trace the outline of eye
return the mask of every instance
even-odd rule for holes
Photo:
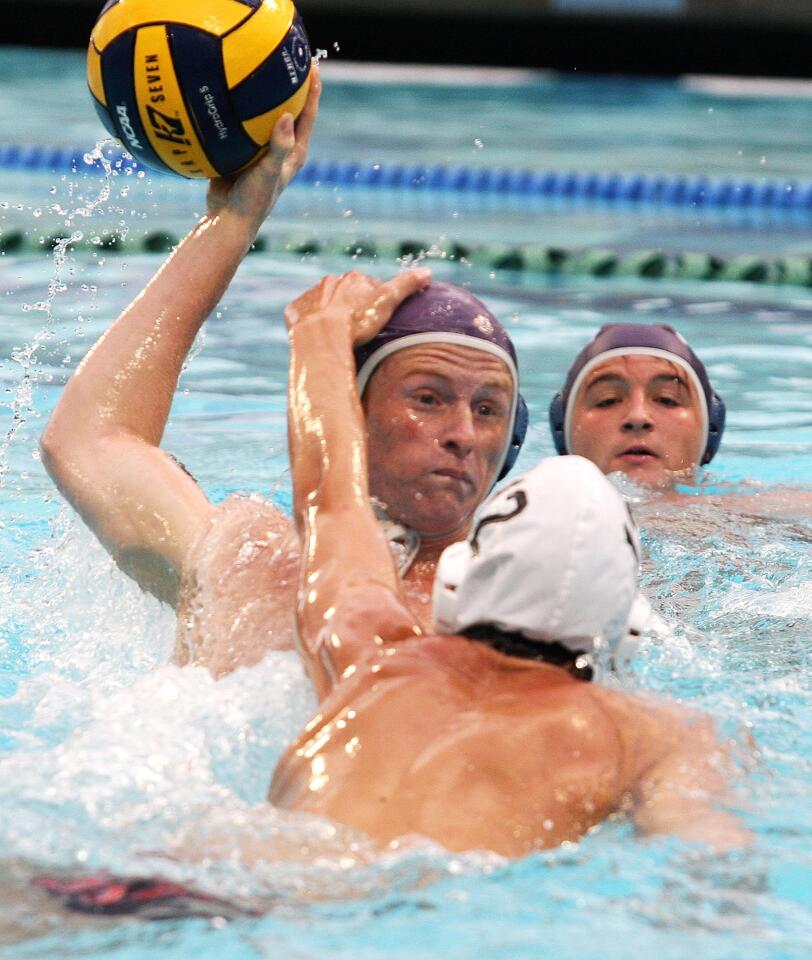
[[[608,397],[599,400],[594,403],[594,407],[600,409],[606,409],[611,407],[615,405],[619,400],[615,397]]]
[[[430,391],[418,391],[415,396],[418,403],[424,406],[430,406],[435,404],[438,402],[435,394]]]
[[[662,395],[656,398],[656,402],[661,405],[669,408],[673,408],[681,406],[680,401],[674,397],[666,395]]]

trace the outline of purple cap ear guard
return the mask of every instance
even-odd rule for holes
[[[426,343],[451,343],[485,351],[500,358],[510,370],[514,384],[513,421],[498,478],[503,479],[515,462],[527,433],[528,409],[518,389],[518,363],[514,345],[503,326],[480,300],[464,288],[448,283],[432,282],[427,288],[410,296],[399,305],[385,327],[371,340],[354,350],[359,392],[363,393],[373,372],[386,357],[402,349]]]
[[[565,426],[570,402],[575,400],[573,388],[584,368],[605,354],[622,355],[625,350],[630,354],[650,351],[654,355],[669,354],[693,371],[703,395],[707,410],[707,438],[701,461],[703,465],[710,462],[718,450],[724,430],[726,413],[724,401],[713,389],[704,366],[683,337],[668,324],[626,324],[606,324],[577,356],[569,369],[563,388],[551,401],[549,415],[551,429],[556,450],[560,454],[568,454]]]

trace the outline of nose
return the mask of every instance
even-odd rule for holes
[[[460,458],[468,456],[474,448],[476,443],[476,433],[473,413],[467,404],[461,403],[450,407],[444,420],[443,429],[439,441],[442,448]]]
[[[647,432],[653,428],[653,420],[647,399],[642,391],[634,390],[630,396],[621,427],[622,431],[630,433]]]

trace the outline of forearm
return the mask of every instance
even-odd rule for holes
[[[675,744],[663,758],[647,772],[639,786],[634,818],[637,827],[644,835],[671,834],[690,842],[702,842],[719,851],[747,845],[753,839],[738,817],[727,808],[732,801],[730,783],[735,773],[728,746],[716,740],[712,722],[706,717],[689,716],[690,723],[671,731]]]
[[[641,833],[648,836],[657,835],[671,835],[676,836],[687,842],[705,845],[718,852],[741,848],[751,845],[753,841],[753,835],[735,814],[709,806],[688,806],[681,805],[671,810],[661,809],[651,816],[636,817],[636,826]]]
[[[66,387],[44,437],[45,445],[56,436],[79,443],[112,432],[128,431],[152,445],[159,445],[182,366],[200,327],[221,298],[255,236],[258,225],[253,218],[226,211],[215,217],[204,217],[176,249],[155,276],[85,357]]]
[[[314,509],[335,513],[354,508],[371,513],[369,506],[366,437],[362,411],[355,384],[355,373],[349,325],[326,315],[318,315],[294,327],[290,338],[289,405],[289,449],[293,478],[294,512],[301,533]]]

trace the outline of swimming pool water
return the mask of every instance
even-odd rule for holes
[[[738,487],[812,489],[812,292],[772,287],[569,277],[535,278],[438,263],[437,275],[470,284],[509,325],[517,343],[533,425],[519,467],[552,452],[545,409],[575,351],[601,323],[621,319],[670,321],[695,345],[731,412],[723,449],[688,507],[634,493],[645,532],[645,583],[655,604],[675,625],[673,637],[647,647],[623,681],[710,711],[742,756],[735,802],[758,838],[751,851],[720,858],[669,839],[639,841],[626,824],[606,824],[579,844],[509,863],[487,855],[454,857],[429,845],[349,868],[328,824],[267,809],[262,801],[274,760],[308,715],[313,699],[294,655],[277,654],[216,684],[203,671],[170,666],[174,617],[125,579],[61,502],[37,459],[36,440],[74,364],[158,266],[155,256],[74,252],[61,263],[48,254],[0,257],[0,850],[0,957],[301,957],[517,960],[700,956],[715,960],[798,960],[809,956],[812,933],[810,605],[812,527],[809,508],[788,508],[780,519],[755,509],[731,516],[708,495]],[[812,103],[804,100],[723,100],[660,83],[544,77],[486,88],[329,83],[313,155],[384,162],[419,158],[430,162],[758,175],[760,169],[801,175],[812,146]],[[165,442],[216,500],[236,490],[265,492],[284,504],[289,496],[284,429],[286,342],[281,316],[283,305],[324,273],[346,269],[346,260],[262,255],[247,259],[183,376]],[[269,227],[367,230],[385,235],[414,227],[500,239],[513,230],[570,238],[694,234],[713,243],[796,249],[807,243],[807,232],[754,224],[697,223],[681,214],[527,210],[447,198],[441,202],[293,188]],[[159,872],[263,904],[265,917],[227,924],[191,920],[156,924],[68,920],[25,886],[31,863],[41,867]],[[0,229],[19,222],[33,232],[46,220],[93,232],[121,220],[132,229],[186,226],[202,202],[202,187],[156,178],[113,178],[108,199],[97,176],[14,175],[0,186]],[[0,51],[0,105],[16,108],[19,141],[94,145],[98,129],[85,98],[79,54],[51,54],[34,63],[30,51]],[[316,865],[244,869],[225,856],[190,864],[168,862],[159,855],[176,836],[222,829],[235,839],[262,830],[323,852]],[[745,747],[748,735],[759,745],[754,758]],[[392,265],[364,265],[383,276]]]

